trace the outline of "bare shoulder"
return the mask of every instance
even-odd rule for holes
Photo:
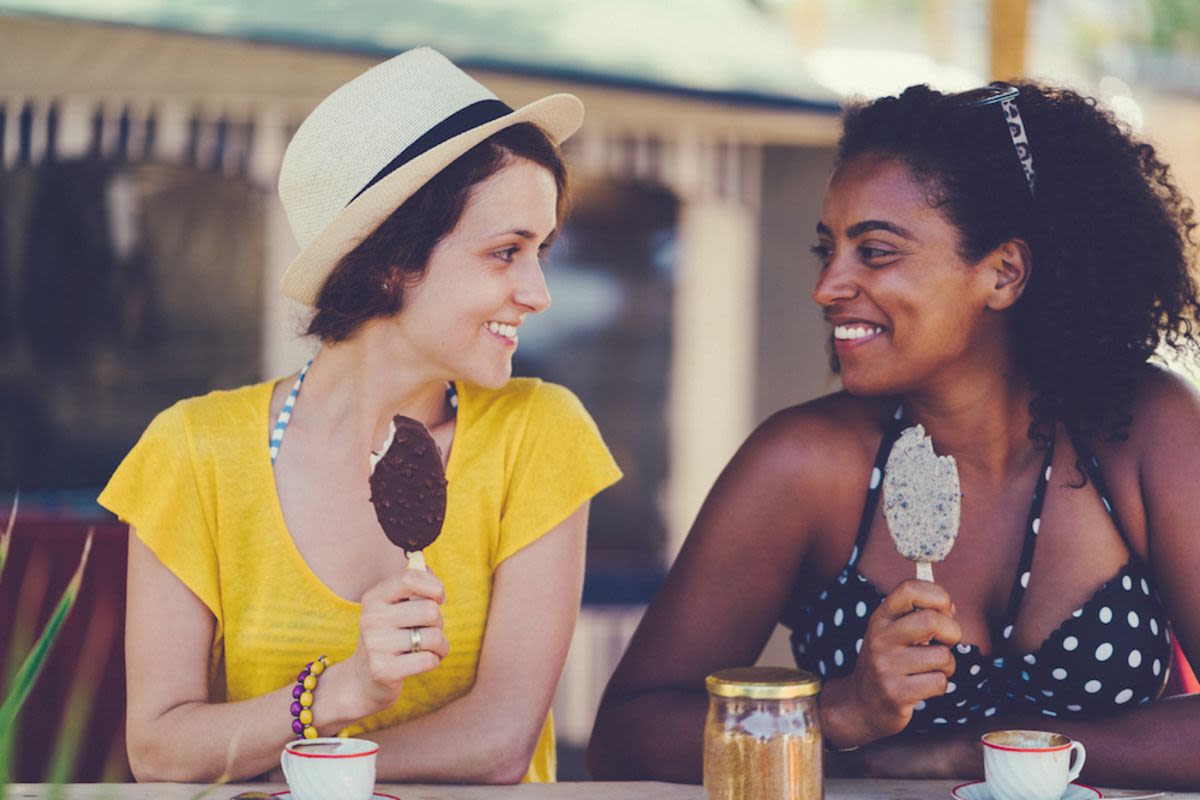
[[[1130,442],[1143,457],[1150,456],[1164,448],[1170,449],[1196,441],[1200,436],[1200,392],[1190,380],[1178,372],[1155,365],[1147,365],[1131,410]]]
[[[1114,477],[1124,471],[1131,482],[1142,484],[1147,469],[1182,456],[1184,452],[1200,447],[1200,393],[1186,377],[1177,372],[1158,365],[1146,364],[1138,377],[1136,390],[1129,411],[1128,435],[1114,438],[1103,436],[1093,443],[1094,451],[1104,465],[1106,473],[1112,472]]]
[[[785,474],[803,482],[810,488],[819,483],[837,479],[841,475],[861,471],[864,463],[870,464],[892,404],[882,399],[856,397],[845,392],[838,392],[781,410],[763,422],[749,438],[739,456],[779,474]]]
[[[712,547],[711,542],[718,541],[717,550],[735,539],[743,548],[752,536],[760,555],[795,563],[806,558],[812,544],[818,541],[823,548],[836,545],[835,538],[824,535],[826,531],[854,531],[854,521],[862,506],[862,496],[888,412],[884,403],[837,393],[779,411],[761,424],[749,437],[715,483],[688,538],[699,548]]]
[[[742,546],[757,531],[756,550],[777,569],[780,564],[790,564],[797,575],[804,571],[820,582],[833,576],[849,555],[870,472],[886,424],[896,405],[883,399],[859,398],[842,391],[779,411],[761,424],[746,442],[713,489],[713,509],[736,510],[735,518],[757,520],[757,525],[717,524],[711,530],[736,529]],[[702,536],[708,526],[700,523],[697,527]],[[708,515],[702,515],[701,523],[708,522]]]

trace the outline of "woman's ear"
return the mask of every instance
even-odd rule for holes
[[[1012,239],[1003,243],[985,257],[984,264],[992,284],[990,289],[987,307],[993,310],[1004,310],[1013,306],[1020,297],[1026,287],[1032,268],[1032,256],[1027,243],[1020,239]]]

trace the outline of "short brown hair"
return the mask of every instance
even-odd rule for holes
[[[316,311],[305,332],[327,342],[345,341],[370,319],[395,315],[402,307],[404,289],[420,282],[424,275],[432,249],[457,226],[472,189],[517,159],[524,159],[545,168],[553,175],[558,191],[556,212],[559,227],[566,212],[567,178],[561,152],[545,132],[532,123],[520,123],[501,130],[466,152],[422,186],[334,267],[320,291],[315,305]]]

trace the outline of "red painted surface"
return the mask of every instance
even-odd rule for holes
[[[1171,672],[1164,695],[1180,694],[1193,694],[1200,693],[1200,684],[1194,671],[1183,654],[1177,639],[1173,639],[1173,655]]]
[[[39,782],[47,779],[51,754],[55,751],[69,698],[76,681],[83,681],[92,702],[75,770],[65,778],[72,781],[131,780],[124,742],[124,599],[126,575],[127,527],[115,521],[95,522],[96,537],[78,599],[16,724],[19,734],[13,778],[14,782]],[[77,565],[89,523],[29,517],[19,513],[13,532],[13,540],[0,582],[0,670],[15,670],[13,655],[23,658],[29,643],[14,654],[14,637],[19,619],[39,633]]]

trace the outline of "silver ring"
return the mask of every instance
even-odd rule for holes
[[[419,652],[422,648],[422,636],[419,628],[414,627],[409,629],[411,640],[410,652]]]

